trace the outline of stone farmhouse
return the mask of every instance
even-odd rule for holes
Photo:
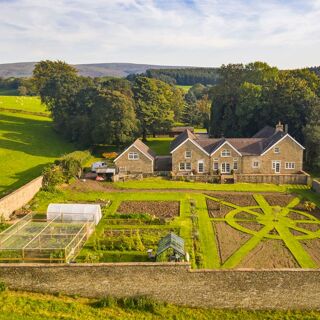
[[[235,176],[245,175],[257,176],[261,175],[270,176],[282,175],[291,176],[301,174],[303,169],[303,155],[304,147],[285,131],[283,125],[279,122],[274,129],[268,125],[250,138],[204,138],[191,132],[187,129],[179,135],[172,141],[170,151],[171,155],[165,156],[157,156],[151,149],[138,139],[114,160],[116,166],[119,173],[129,174],[131,173],[154,174],[161,172],[170,172],[172,176]],[[264,179],[263,182],[269,182]]]

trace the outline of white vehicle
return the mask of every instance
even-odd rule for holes
[[[97,172],[97,169],[106,168],[107,168],[107,163],[105,162],[96,162],[94,163],[93,163],[91,167],[91,171],[95,173]]]

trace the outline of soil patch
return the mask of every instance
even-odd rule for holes
[[[254,220],[256,219],[256,216],[247,212],[241,212],[237,213],[234,217],[235,219],[239,219]]]
[[[315,232],[319,230],[320,228],[320,224],[308,223],[297,223],[296,226],[304,229],[310,231]]]
[[[180,202],[176,201],[122,201],[120,205],[117,210],[117,213],[123,214],[146,213],[159,218],[173,218],[179,216],[180,208]]]
[[[320,239],[312,239],[310,240],[305,240],[301,241],[301,245],[302,244],[304,248],[318,265],[320,268]]]
[[[220,257],[221,263],[223,263],[238,249],[247,241],[251,238],[251,235],[244,233],[233,228],[224,222],[213,222],[213,227],[215,231]]]
[[[246,228],[251,230],[259,232],[257,231],[259,231],[265,226],[261,224],[256,221],[247,221],[249,222],[243,221],[240,222],[236,222],[240,225]]]
[[[267,268],[299,268],[299,266],[292,254],[281,240],[264,240],[257,245],[242,261],[237,267],[240,268],[254,268],[258,269]]]
[[[230,207],[213,200],[207,198],[206,201],[208,213],[211,218],[224,218],[226,214],[235,209],[231,207]]]
[[[317,218],[318,219],[320,219],[320,209],[318,207],[314,210],[310,212],[305,209],[304,202],[306,201],[301,201],[294,209],[302,211],[307,213]]]
[[[271,206],[277,206],[286,207],[295,197],[291,195],[277,194],[272,194],[270,195],[264,195],[264,197],[266,200],[270,205]]]
[[[291,219],[294,220],[311,220],[308,217],[303,215],[296,212],[290,211],[286,216]]]
[[[236,193],[230,194],[208,193],[206,193],[206,195],[221,199],[222,200],[240,206],[255,206],[258,204],[257,203],[254,198],[251,194],[234,194]]]

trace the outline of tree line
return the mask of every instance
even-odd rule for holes
[[[75,68],[61,61],[42,61],[35,66],[32,79],[42,100],[51,112],[55,129],[69,140],[85,147],[97,144],[110,144],[120,146],[127,144],[137,137],[142,136],[144,140],[148,135],[169,130],[175,121],[180,121],[184,105],[184,100],[182,90],[159,80],[138,76],[131,82],[125,79],[116,78],[100,80],[79,76]]]
[[[145,75],[148,77],[158,79],[165,82],[172,84],[181,85],[192,85],[200,83],[204,85],[213,85],[217,83],[219,75],[218,68],[183,68],[179,69],[150,69],[146,71]]]
[[[209,94],[211,101],[210,134],[215,137],[250,137],[266,125],[274,126],[279,120],[288,125],[289,133],[301,143],[306,146],[306,161],[309,166],[314,168],[320,165],[320,78],[313,72],[307,69],[282,71],[263,62],[256,62],[245,65],[239,64],[223,65],[219,70],[219,83],[210,89]]]

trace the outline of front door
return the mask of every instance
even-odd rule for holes
[[[225,174],[229,174],[231,170],[230,169],[230,164],[228,163],[222,163],[221,166],[221,173]]]
[[[281,161],[273,161],[273,168],[275,172],[276,173],[280,173],[281,165]]]

